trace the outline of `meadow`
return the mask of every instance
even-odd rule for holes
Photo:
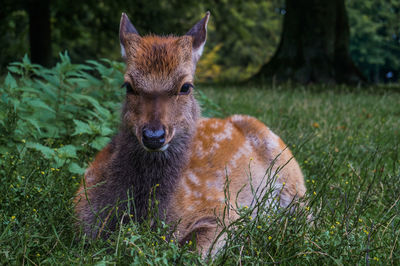
[[[139,224],[133,222],[122,226],[107,240],[87,240],[75,226],[72,198],[80,183],[85,169],[94,156],[118,129],[120,108],[125,92],[121,89],[123,64],[106,60],[90,61],[81,65],[73,64],[66,53],[60,55],[60,61],[52,70],[31,64],[26,56],[22,62],[11,63],[0,87],[0,264],[93,264],[97,265],[118,264],[192,265],[251,264],[315,265],[372,264],[400,264],[400,90],[385,87],[351,88],[343,86],[338,87],[258,84],[258,86],[200,85],[196,87],[197,98],[202,103],[203,115],[223,117],[238,113],[252,115],[264,122],[283,139],[293,152],[304,173],[308,192],[306,206],[290,216],[287,212],[264,212],[253,218],[250,209],[240,209],[242,215],[233,228],[227,228],[227,244],[217,257],[204,260],[197,255],[192,240],[180,247],[173,241],[168,241],[169,227],[158,220],[157,228],[151,228],[150,221]],[[305,219],[310,213],[313,217],[313,224]]]

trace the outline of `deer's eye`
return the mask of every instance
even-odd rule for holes
[[[190,93],[191,89],[191,88],[195,87],[193,85],[189,83],[184,83],[186,84],[183,84],[179,92],[179,95],[188,95]]]
[[[137,92],[135,91],[134,90],[129,82],[125,82],[121,87],[121,88],[125,87],[126,89],[126,93],[128,94],[132,94],[137,95]]]

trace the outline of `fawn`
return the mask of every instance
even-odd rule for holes
[[[208,118],[200,118],[200,108],[193,95],[194,87],[193,83],[196,65],[202,53],[206,40],[209,11],[184,37],[166,36],[161,37],[152,35],[141,37],[126,15],[122,14],[119,33],[122,55],[126,63],[126,71],[124,77],[126,96],[122,110],[120,130],[107,146],[99,153],[86,171],[84,180],[75,197],[76,213],[85,233],[93,238],[103,235],[106,230],[112,231],[123,218],[117,214],[125,211],[140,221],[147,217],[151,193],[156,186],[155,197],[158,202],[158,216],[169,223],[178,222],[175,234],[180,243],[195,236],[198,250],[204,255],[208,254],[217,234],[221,231],[216,219],[223,218],[229,223],[238,217],[232,210],[226,218],[222,213],[226,205],[226,195],[225,184],[229,181],[230,205],[251,206],[254,202],[255,197],[260,197],[261,192],[253,192],[252,187],[264,186],[270,177],[266,175],[267,169],[272,167],[274,171],[279,171],[279,175],[274,182],[276,187],[274,196],[279,196],[279,205],[283,207],[304,196],[306,190],[302,173],[298,164],[282,140],[266,126],[255,118],[242,115],[234,115],[226,119]],[[224,243],[222,237],[211,251],[215,253]],[[247,172],[249,163],[251,163],[251,179]],[[131,204],[127,203],[128,199],[132,199]]]

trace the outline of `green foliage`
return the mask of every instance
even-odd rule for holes
[[[46,69],[38,65],[31,64],[26,55],[22,61],[11,64],[3,85],[0,89],[2,96],[0,103],[1,109],[0,136],[0,149],[2,153],[10,152],[17,147],[19,150],[32,149],[39,152],[51,162],[49,166],[55,168],[66,167],[73,173],[82,174],[85,167],[76,155],[79,153],[90,154],[102,148],[108,142],[116,127],[120,105],[121,91],[116,89],[122,84],[123,76],[122,71],[124,65],[103,59],[103,64],[95,61],[88,61],[87,65],[72,64],[67,53],[60,55],[60,61],[53,69]],[[17,82],[13,76],[20,76]]]
[[[68,55],[60,55],[60,62],[52,70],[31,64],[27,58],[10,66],[10,72],[1,84],[0,119],[0,264],[154,264],[159,265],[180,264],[265,264],[272,263],[309,265],[320,264],[399,264],[400,208],[399,202],[400,152],[399,93],[363,89],[333,88],[320,87],[314,88],[291,87],[265,88],[243,88],[227,87],[205,88],[195,96],[201,100],[204,112],[211,116],[224,116],[235,113],[249,114],[259,118],[286,141],[300,164],[306,179],[308,194],[305,207],[290,215],[287,210],[273,211],[274,206],[262,205],[255,217],[250,207],[239,209],[240,219],[224,230],[228,239],[227,244],[215,258],[203,261],[194,250],[194,241],[178,246],[174,241],[168,226],[159,221],[153,227],[151,219],[139,225],[133,221],[119,228],[108,240],[87,240],[75,226],[73,197],[82,177],[82,172],[97,150],[103,146],[117,127],[122,92],[120,88],[122,81],[122,64],[106,60],[79,65],[70,63]],[[312,214],[313,225],[305,219]],[[252,164],[243,166],[247,170]]]
[[[346,1],[351,29],[350,50],[352,56],[356,64],[369,79],[374,82],[385,81],[391,81],[385,77],[388,72],[393,72],[393,77],[392,81],[400,78],[400,24],[399,20],[400,12],[400,0],[383,1],[375,0],[352,0]]]

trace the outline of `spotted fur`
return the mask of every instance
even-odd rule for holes
[[[75,197],[76,206],[75,211],[85,233],[92,237],[104,235],[113,230],[124,212],[131,214],[139,222],[147,217],[148,204],[152,189],[156,187],[156,199],[160,202],[158,216],[169,223],[178,223],[175,236],[181,243],[192,237],[196,238],[199,251],[204,255],[211,251],[215,253],[224,243],[223,236],[216,244],[213,250],[209,249],[220,229],[216,220],[224,217],[228,223],[237,219],[236,212],[232,211],[225,217],[223,213],[226,203],[226,180],[229,184],[229,199],[228,206],[254,206],[256,200],[264,195],[261,189],[254,193],[252,189],[268,185],[271,177],[266,175],[267,169],[279,176],[274,183],[275,192],[273,196],[279,197],[281,206],[286,207],[290,202],[304,196],[306,190],[300,168],[290,151],[279,137],[257,119],[242,115],[235,115],[225,119],[209,118],[199,118],[199,106],[192,93],[182,96],[179,92],[183,84],[188,83],[193,84],[194,74],[197,61],[205,42],[209,13],[183,37],[172,36],[160,37],[152,35],[141,37],[124,13],[122,17],[120,29],[121,50],[126,62],[125,82],[132,86],[132,92],[127,93],[122,111],[120,131],[100,153],[86,171],[84,180]],[[142,141],[142,128],[147,125],[165,128],[165,148],[157,151],[149,151],[144,148]]]

